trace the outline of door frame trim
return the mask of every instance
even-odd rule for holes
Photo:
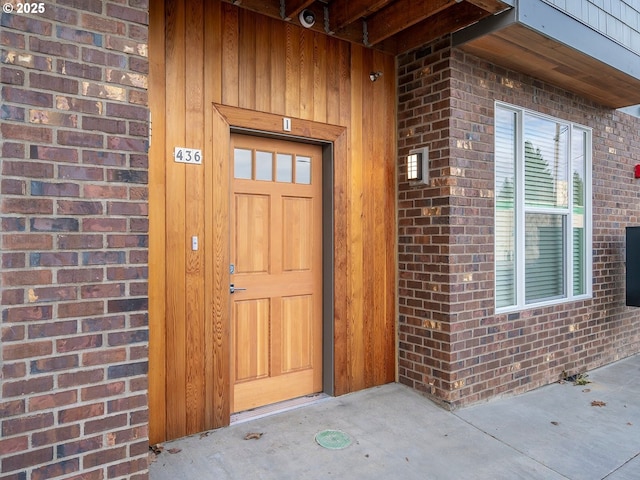
[[[207,206],[211,214],[207,216],[219,227],[222,222],[230,220],[227,212],[220,216],[215,214],[229,208],[229,156],[230,136],[232,131],[256,134],[296,141],[320,143],[323,147],[323,185],[322,189],[323,209],[323,391],[331,395],[343,393],[347,372],[346,298],[336,296],[335,292],[346,292],[342,274],[336,278],[335,271],[346,265],[346,244],[342,250],[336,250],[342,241],[339,232],[346,232],[346,220],[334,216],[334,210],[346,207],[346,192],[337,186],[343,184],[335,180],[346,173],[347,149],[347,127],[290,117],[290,131],[283,131],[284,116],[213,103],[207,146],[212,158],[212,183],[219,192],[210,195],[211,202]],[[212,282],[206,290],[210,297],[207,323],[211,326],[211,333],[215,332],[214,351],[210,353],[215,373],[213,398],[215,414],[214,428],[228,425],[230,421],[230,372],[229,368],[231,351],[228,288],[230,281],[229,269],[213,264],[213,271],[207,276]],[[229,259],[230,239],[218,233],[210,246],[220,259]],[[227,339],[221,344],[220,337]],[[216,124],[222,131],[216,131]]]

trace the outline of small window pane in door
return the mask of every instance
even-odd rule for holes
[[[291,154],[286,154],[278,153],[276,163],[276,181],[281,182],[292,183],[292,161],[293,159]]]
[[[296,164],[295,179],[295,183],[300,184],[311,184],[311,158],[306,156],[296,156]]]
[[[260,151],[256,151],[256,180],[271,181],[273,180],[273,156],[272,152]]]
[[[247,149],[235,148],[234,151],[234,178],[241,179],[252,179],[252,151]]]

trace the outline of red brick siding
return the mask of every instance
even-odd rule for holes
[[[44,3],[45,13],[33,15],[2,14],[0,31],[1,145],[1,266],[2,298],[0,356],[0,477],[25,479],[82,478],[146,478],[148,433],[147,386],[147,248],[148,244],[147,161],[148,110],[147,105],[147,49],[148,1],[58,0]]]
[[[640,121],[519,73],[501,68],[451,47],[447,38],[398,58],[399,100],[399,294],[400,312],[399,380],[448,404],[465,405],[499,395],[523,392],[558,380],[564,370],[571,373],[582,372],[640,351],[640,311],[624,306],[624,226],[638,224],[640,185],[633,177],[633,165],[640,162]],[[494,314],[493,213],[493,133],[494,99],[592,127],[593,133],[593,299],[499,315]],[[430,147],[430,184],[418,186],[407,183],[404,160],[410,149],[420,146]]]

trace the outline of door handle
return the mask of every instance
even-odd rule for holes
[[[248,290],[245,288],[241,288],[237,287],[236,288],[234,284],[230,284],[230,293],[232,294],[236,292],[237,291],[241,291]]]

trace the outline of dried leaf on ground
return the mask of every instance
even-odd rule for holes
[[[250,432],[245,435],[244,440],[256,439],[260,439],[262,437],[263,433],[264,432]]]
[[[556,426],[559,425],[560,422],[556,421],[551,421],[551,424]]]
[[[182,451],[182,449],[178,448],[171,448],[166,451],[171,454],[176,454]]]
[[[199,438],[201,439],[206,437],[211,433],[209,432],[201,432]]]
[[[606,406],[606,402],[597,400],[595,400],[591,402],[591,406],[595,406],[600,407]]]
[[[584,393],[588,393],[592,390],[590,388],[586,388],[581,391]]]

